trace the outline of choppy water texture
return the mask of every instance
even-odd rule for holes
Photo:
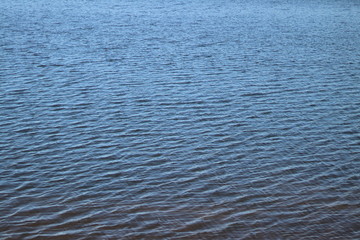
[[[328,239],[360,239],[360,226],[360,4],[356,1],[241,1],[219,0],[202,1],[112,0],[88,1],[2,0],[0,6],[0,151],[1,161],[0,184],[0,239]]]

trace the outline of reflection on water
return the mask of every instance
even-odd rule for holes
[[[0,235],[2,239],[360,239],[359,185],[360,133],[360,5],[351,1],[317,2],[258,1],[131,1],[17,1],[3,0],[0,18],[0,145],[1,165],[0,188]]]

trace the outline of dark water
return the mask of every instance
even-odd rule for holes
[[[2,0],[0,4],[0,146],[1,165],[0,180],[0,239],[340,239],[360,239],[360,3],[356,1],[241,1],[219,0],[202,1],[112,0],[88,1]]]

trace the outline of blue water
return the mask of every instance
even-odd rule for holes
[[[356,1],[284,1],[216,0],[205,1],[111,0],[89,1],[1,0],[0,8],[0,239],[318,239],[360,239],[360,4]]]

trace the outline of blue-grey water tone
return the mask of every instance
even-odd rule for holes
[[[88,0],[1,0],[0,8],[0,239],[275,239],[360,239],[360,1],[317,0],[313,1],[185,0],[164,1],[160,0]]]

